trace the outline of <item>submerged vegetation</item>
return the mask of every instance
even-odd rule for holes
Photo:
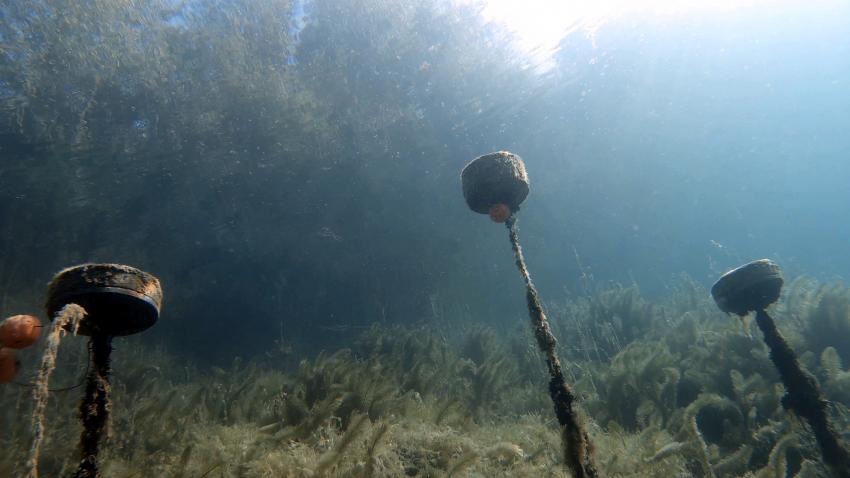
[[[153,350],[129,341],[116,345],[111,433],[102,453],[104,473],[116,477],[156,475],[184,477],[341,476],[359,477],[402,476],[564,476],[557,424],[552,421],[539,354],[524,322],[508,333],[499,333],[483,325],[471,325],[457,335],[433,325],[372,327],[347,348],[284,367],[276,356],[234,361],[228,368],[203,368],[176,360],[165,350]],[[601,468],[607,476],[798,477],[828,476],[807,426],[782,409],[782,387],[754,327],[716,311],[701,288],[689,283],[667,302],[651,304],[634,287],[606,290],[589,297],[553,304],[552,326],[567,331],[560,348],[587,415]],[[834,345],[815,347],[814,324],[850,316],[850,306],[834,308],[849,291],[838,283],[823,287],[808,279],[797,279],[789,287],[775,314],[781,328],[792,338],[805,366],[819,377],[840,430],[850,433],[850,373]],[[75,391],[56,391],[51,394],[40,469],[45,476],[57,476],[75,467]],[[0,391],[3,424],[0,475],[17,476],[26,462],[30,432],[30,388],[5,386]],[[74,383],[84,374],[85,350],[72,339],[64,341],[54,384]],[[633,321],[641,323],[632,337],[622,337],[616,348],[599,341],[598,351],[571,350],[570,343],[597,348],[591,323],[615,329]],[[31,364],[23,375],[36,372]]]

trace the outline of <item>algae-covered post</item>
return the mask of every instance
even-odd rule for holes
[[[743,317],[755,310],[757,324],[763,333],[765,342],[770,350],[770,357],[778,370],[786,390],[783,406],[806,420],[812,429],[825,462],[837,477],[850,478],[850,453],[841,440],[829,416],[828,403],[824,398],[814,377],[802,368],[795,353],[778,330],[774,322],[765,309],[778,300],[783,282],[779,266],[770,260],[763,259],[746,264],[723,275],[712,287],[711,294],[721,311]]]
[[[565,379],[560,361],[556,353],[556,339],[552,333],[536,289],[533,284],[523,256],[518,237],[515,215],[529,191],[529,181],[523,161],[519,156],[506,151],[499,151],[476,158],[463,169],[461,177],[464,196],[470,209],[476,212],[489,215],[493,221],[506,223],[517,265],[525,283],[527,303],[534,333],[539,349],[545,354],[550,378],[549,393],[554,404],[556,416],[561,427],[566,464],[576,478],[594,478],[600,476],[592,445],[577,408],[577,397]]]
[[[110,359],[112,338],[141,332],[154,324],[158,319],[162,303],[162,290],[158,279],[143,271],[127,266],[115,264],[85,264],[60,271],[49,284],[46,306],[48,316],[55,319],[60,327],[73,327],[64,320],[70,311],[76,311],[73,328],[77,334],[89,336],[91,363],[86,382],[85,396],[80,407],[80,416],[83,426],[80,442],[81,459],[75,478],[99,476],[97,458],[102,435],[106,429],[111,408],[110,397]],[[36,474],[37,463],[33,463],[31,474]]]

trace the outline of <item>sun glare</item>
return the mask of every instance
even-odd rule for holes
[[[482,14],[486,20],[505,25],[515,36],[520,48],[528,52],[551,51],[565,35],[577,30],[593,31],[610,20],[636,14],[659,16],[692,15],[710,11],[716,13],[732,11],[747,7],[762,6],[769,7],[783,0],[486,0]]]

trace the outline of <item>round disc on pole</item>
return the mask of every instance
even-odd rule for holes
[[[518,155],[505,151],[500,151],[478,157],[464,167],[461,174],[463,193],[468,205],[473,211],[483,214],[489,214],[491,206],[498,204],[505,204],[513,211],[517,211],[519,206],[525,199],[529,192],[529,181],[523,161]]]
[[[753,311],[763,310],[778,300],[783,283],[783,278],[779,266],[766,258],[749,263],[725,273],[712,287],[711,294],[720,310],[724,312],[744,316]]]
[[[47,314],[52,319],[61,308],[70,303],[74,303],[84,308],[88,314],[79,326],[78,333],[82,335],[104,334],[111,336],[122,336],[138,333],[154,325],[158,319],[162,304],[163,295],[159,280],[151,274],[129,266],[117,264],[84,264],[60,271],[49,284],[46,305]]]

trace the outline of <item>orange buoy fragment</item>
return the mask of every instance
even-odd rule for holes
[[[20,364],[13,349],[7,348],[0,348],[0,384],[3,384],[11,382],[17,374]]]
[[[502,203],[498,203],[490,206],[489,209],[489,216],[492,221],[499,223],[503,223],[510,217],[511,213],[511,209],[506,204]]]
[[[4,320],[0,324],[0,345],[14,349],[20,349],[28,347],[37,342],[41,332],[41,322],[37,317],[30,315],[15,315]]]

